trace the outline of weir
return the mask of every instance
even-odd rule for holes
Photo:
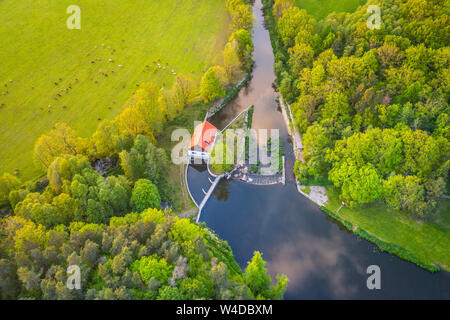
[[[215,188],[221,179],[226,176],[226,174],[222,174],[222,175],[216,177],[214,181],[206,194],[202,201],[198,207],[199,210],[198,215],[196,220],[197,224],[199,220],[201,215],[202,210],[205,205],[212,194]]]

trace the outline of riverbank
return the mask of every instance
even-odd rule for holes
[[[328,204],[321,208],[324,212],[343,224],[348,229],[363,238],[375,244],[382,250],[398,256],[432,272],[439,271],[441,267],[443,270],[450,271],[450,250],[448,246],[450,242],[450,226],[441,225],[434,222],[419,222],[413,219],[406,214],[389,208],[385,204],[379,203],[374,204],[360,208],[353,208],[343,207],[337,212],[340,206],[340,202],[338,192],[336,188],[332,186],[327,186],[327,192],[329,199]],[[444,202],[443,207],[449,207]]]

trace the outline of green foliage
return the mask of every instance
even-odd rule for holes
[[[171,266],[167,262],[164,258],[159,259],[157,255],[153,255],[151,256],[143,257],[139,260],[136,260],[131,266],[131,270],[139,273],[142,281],[147,285],[151,278],[158,280],[162,283],[167,283],[169,278],[173,271]]]
[[[284,275],[277,277],[277,283],[275,286],[271,286],[271,279],[265,267],[265,262],[262,258],[261,253],[256,250],[251,260],[245,270],[244,277],[245,284],[246,283],[251,291],[252,295],[257,299],[282,299],[287,285],[287,277]]]
[[[204,75],[201,82],[200,89],[201,95],[206,103],[214,101],[218,97],[223,97],[225,94],[225,92],[221,86],[220,82],[212,68],[210,68]]]
[[[249,67],[251,63],[252,54],[254,49],[251,34],[248,30],[244,29],[239,29],[232,34],[229,41],[233,41],[236,40],[238,44],[238,52],[242,67],[243,66]]]
[[[154,209],[149,209],[140,214],[134,213],[112,219],[109,226],[79,222],[73,223],[67,228],[60,227],[50,230],[18,216],[8,217],[0,226],[0,251],[5,258],[0,259],[0,286],[2,298],[69,299],[205,299],[249,299],[249,288],[244,282],[240,268],[235,261],[230,246],[190,220],[167,216],[164,212]],[[80,266],[82,274],[82,290],[66,290],[66,264],[75,264]],[[281,298],[285,288],[286,280],[281,280],[278,285],[268,289],[267,294],[274,298]]]
[[[167,181],[168,169],[168,159],[164,150],[153,145],[148,138],[142,135],[139,135],[135,138],[133,147],[129,151],[125,150],[120,153],[121,166],[128,180],[135,182],[140,179],[147,179],[153,182],[157,186],[163,200],[169,202],[172,200],[172,191]]]
[[[21,182],[17,177],[7,173],[4,173],[0,178],[0,203],[4,203],[8,201],[10,192],[11,192],[20,188]]]
[[[141,179],[136,182],[134,187],[132,193],[130,201],[130,206],[133,210],[137,212],[141,212],[148,208],[160,208],[161,199],[158,190],[154,184],[150,181],[145,179]]]

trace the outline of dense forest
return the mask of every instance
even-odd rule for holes
[[[0,235],[1,239],[0,256],[0,286],[2,298],[65,299],[249,299],[281,299],[285,290],[287,279],[281,276],[276,285],[271,286],[271,280],[260,253],[256,252],[244,273],[235,262],[230,248],[207,230],[186,219],[179,219],[157,209],[147,209],[140,213],[131,213],[121,217],[113,217],[108,225],[80,222],[73,222],[68,226],[60,225],[52,230],[19,216],[13,216],[3,220]],[[67,283],[67,266],[79,266],[81,276],[81,289],[69,290]]]
[[[230,16],[230,38],[224,49],[219,63],[206,71],[200,83],[195,83],[189,76],[178,75],[170,88],[161,88],[151,82],[140,85],[122,112],[114,120],[101,122],[96,132],[89,138],[77,137],[72,129],[64,123],[56,123],[52,130],[38,139],[34,149],[34,162],[47,174],[45,179],[22,182],[17,174],[4,173],[0,178],[0,204],[8,208],[9,214],[0,220],[0,296],[4,299],[20,298],[25,299],[282,299],[288,279],[281,275],[273,286],[260,252],[256,252],[244,272],[237,265],[229,246],[205,227],[177,217],[171,208],[175,206],[172,187],[167,180],[169,159],[164,149],[158,147],[157,137],[162,133],[165,123],[182,115],[184,108],[203,102],[208,103],[223,95],[226,88],[233,84],[250,66],[253,47],[251,36],[253,17],[249,1],[230,0],[225,2]],[[68,289],[67,282],[71,265],[79,267],[81,275],[81,289]]]
[[[350,207],[381,201],[396,209],[405,211],[420,219],[431,217],[448,187],[448,178],[450,150],[450,113],[449,104],[450,30],[448,1],[416,0],[370,0],[353,13],[333,13],[323,20],[317,21],[304,10],[299,9],[292,0],[264,0],[265,8],[273,8],[266,15],[275,53],[275,71],[280,92],[291,105],[295,122],[303,138],[303,156],[305,161],[296,163],[295,172],[301,183],[307,184],[332,182],[340,191],[340,197]],[[369,29],[367,21],[370,15],[367,11],[368,5],[378,5],[381,10],[381,27]]]

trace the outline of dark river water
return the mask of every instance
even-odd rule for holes
[[[233,180],[222,180],[219,184],[203,210],[201,219],[223,239],[229,243],[237,261],[243,269],[256,250],[262,252],[269,271],[273,278],[276,274],[285,273],[289,280],[285,299],[450,299],[450,273],[440,272],[433,274],[395,256],[382,252],[374,245],[349,232],[341,225],[326,215],[313,203],[298,193],[293,177],[292,168],[294,161],[292,149],[281,114],[275,100],[276,95],[272,87],[275,76],[273,72],[274,58],[268,32],[263,25],[262,5],[260,0],[256,0],[254,6],[254,14],[256,18],[254,37],[255,50],[254,54],[255,66],[252,78],[247,87],[243,88],[237,98],[209,120],[221,129],[241,111],[251,105],[255,105],[253,120],[253,128],[280,128],[280,138],[285,141],[287,185],[256,186]],[[201,202],[203,195],[202,189],[208,190],[210,184],[206,167],[190,166],[188,170],[188,181],[190,189],[197,203]],[[366,271],[369,265],[378,265],[381,271],[381,290],[368,290],[366,283],[369,276]]]

